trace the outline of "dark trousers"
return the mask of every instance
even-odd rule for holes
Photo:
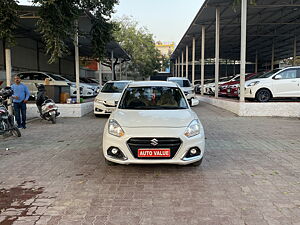
[[[14,105],[14,109],[15,117],[19,128],[20,127],[25,127],[26,125],[26,104],[22,102],[20,103],[16,103],[12,104]]]

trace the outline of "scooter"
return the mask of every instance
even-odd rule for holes
[[[36,103],[37,107],[38,107],[41,118],[52,122],[52,124],[55,124],[56,122],[56,117],[57,117],[61,114],[58,112],[58,108],[54,101],[46,96],[45,89],[44,85],[42,83],[41,85],[35,84],[38,90],[37,94]]]
[[[21,133],[16,124],[16,121],[14,115],[11,115],[8,110],[7,107],[12,104],[7,104],[7,100],[13,95],[13,90],[9,87],[7,87],[0,90],[0,135],[4,135],[6,133],[10,133],[18,137],[21,137]]]

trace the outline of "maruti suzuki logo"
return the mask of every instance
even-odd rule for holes
[[[158,145],[158,140],[156,139],[152,139],[151,141],[151,145],[155,146]]]

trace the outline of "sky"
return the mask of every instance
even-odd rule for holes
[[[148,28],[149,32],[153,34],[156,41],[169,42],[174,41],[177,45],[193,20],[200,8],[203,3],[203,0],[119,0],[119,5],[117,5],[115,9],[116,13],[112,17],[132,16],[134,20],[138,22],[141,27],[143,26]],[[20,4],[30,5],[29,0],[20,0]]]

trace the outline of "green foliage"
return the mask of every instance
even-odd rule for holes
[[[128,69],[127,71],[132,74],[138,74],[140,78],[145,78],[154,74],[154,72],[160,68],[160,64],[159,60],[161,56],[159,52],[155,47],[155,43],[153,37],[146,28],[138,28],[138,23],[129,17],[124,17],[115,21],[119,28],[114,31],[114,37],[133,59],[129,63]]]
[[[8,48],[14,45],[15,45],[15,40],[13,35],[13,31],[15,30],[18,17],[17,14],[18,4],[18,0],[1,0],[0,3],[0,38],[4,41]]]
[[[119,2],[117,0],[33,0],[34,3],[40,6],[39,15],[40,13],[40,18],[38,22],[38,30],[42,35],[42,37],[46,45],[47,54],[50,54],[49,64],[55,62],[58,58],[68,54],[69,50],[66,43],[69,41],[74,40],[76,29],[75,22],[80,16],[86,12],[91,13],[92,28],[89,34],[78,34],[82,36],[89,35],[92,37],[92,43],[94,51],[94,57],[100,58],[104,57],[106,44],[111,40],[112,36],[113,24],[109,22],[114,5]]]

